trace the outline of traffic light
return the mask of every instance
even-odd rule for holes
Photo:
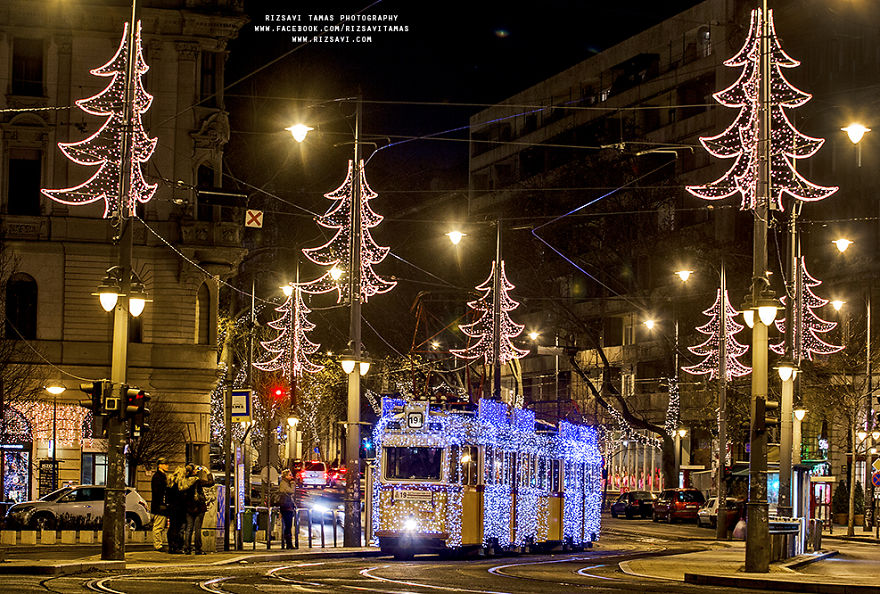
[[[111,398],[112,394],[111,382],[108,380],[99,380],[92,382],[85,382],[80,384],[80,390],[91,397],[87,400],[81,400],[79,404],[83,407],[91,410],[94,416],[104,415],[114,411],[108,410],[107,403],[108,398],[113,403]]]
[[[149,393],[143,390],[123,385],[122,392],[125,402],[124,417],[130,420],[130,433],[131,437],[139,437],[150,429],[147,421],[151,411],[147,407],[151,398]]]

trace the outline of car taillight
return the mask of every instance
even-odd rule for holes
[[[303,470],[301,471],[299,471],[297,475],[300,479],[304,477],[305,475],[305,471]]]
[[[641,503],[640,500],[634,500],[633,503],[635,505],[639,505]]]

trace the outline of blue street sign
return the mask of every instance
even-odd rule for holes
[[[872,484],[876,487],[880,488],[880,472],[874,472],[872,475]]]
[[[235,390],[231,391],[231,420],[234,422],[246,422],[251,420],[251,412],[252,390],[241,389]]]

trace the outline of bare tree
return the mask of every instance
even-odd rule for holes
[[[129,466],[129,484],[134,485],[137,467],[154,463],[159,457],[167,457],[185,440],[184,431],[184,425],[179,416],[175,414],[172,406],[164,400],[151,400],[148,407],[150,411],[149,420],[149,430],[143,433],[138,437],[130,439],[127,450],[127,458]]]

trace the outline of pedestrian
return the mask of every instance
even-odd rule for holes
[[[153,545],[155,550],[161,551],[163,546],[163,533],[165,530],[168,519],[168,510],[166,497],[168,484],[168,476],[167,478],[168,465],[167,460],[163,457],[159,457],[156,463],[156,470],[153,475],[151,481],[151,506]]]
[[[190,486],[196,481],[197,477],[188,477],[185,467],[179,466],[172,474],[169,482],[168,495],[169,521],[168,538],[169,548],[168,552],[172,554],[180,554],[184,552],[184,532],[186,524],[186,506],[185,495]]]
[[[201,532],[204,516],[207,510],[207,498],[203,488],[214,485],[214,477],[203,467],[196,467],[191,464],[186,467],[188,477],[193,477],[197,480],[190,486],[185,495],[186,517],[186,522],[184,551],[187,555],[194,553],[198,555],[205,554],[202,547],[202,539]],[[195,550],[192,549],[195,544]]]
[[[279,484],[279,507],[281,512],[282,522],[282,548],[293,549],[292,534],[292,528],[295,510],[295,487],[292,474],[290,469],[283,469]]]

